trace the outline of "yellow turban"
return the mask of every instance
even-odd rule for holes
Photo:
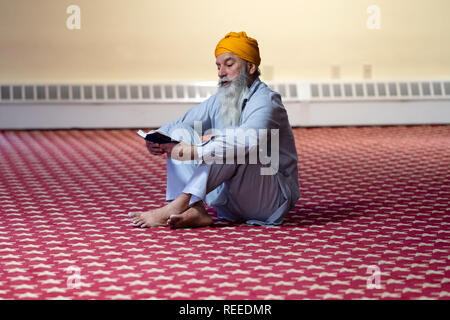
[[[258,67],[261,61],[259,51],[258,44],[256,40],[250,37],[249,38],[245,32],[234,33],[236,32],[229,32],[224,38],[220,40],[216,47],[215,52],[216,57],[221,54],[228,52],[231,52],[235,54],[239,57],[256,65]]]

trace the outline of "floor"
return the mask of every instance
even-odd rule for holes
[[[299,157],[299,178],[302,195],[282,226],[264,228],[223,222],[216,219],[214,209],[208,208],[215,221],[212,227],[182,230],[133,228],[127,216],[128,211],[152,209],[163,205],[165,193],[165,160],[148,154],[142,139],[129,130],[0,131],[0,299],[450,299],[450,126],[391,126],[385,127],[305,128],[294,130]]]

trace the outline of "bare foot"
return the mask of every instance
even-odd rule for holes
[[[167,226],[167,222],[171,215],[177,215],[182,213],[189,208],[189,203],[190,195],[182,194],[182,195],[165,206],[157,209],[144,212],[131,212],[128,214],[131,219],[134,226],[141,227],[163,227]]]
[[[167,218],[164,218],[165,214],[161,209],[152,210],[145,212],[129,212],[128,215],[131,219],[134,226],[139,227],[162,227],[166,226]]]
[[[203,205],[204,204],[196,204],[185,211],[181,214],[171,215],[166,223],[173,229],[178,228],[184,228],[203,227],[211,225],[213,222],[212,218],[208,215]]]

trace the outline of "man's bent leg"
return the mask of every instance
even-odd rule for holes
[[[231,179],[240,165],[232,164],[207,164],[203,163],[196,167],[193,175],[184,188],[182,193],[188,193],[192,195],[190,202],[192,204],[200,200],[206,201],[208,205],[213,205],[222,202],[226,202],[225,194],[221,188],[217,198],[208,199],[209,194],[225,182]]]
[[[220,218],[224,218],[229,220],[252,221],[258,224],[265,224],[266,220],[271,225],[272,216],[280,207],[286,201],[281,190],[276,176],[260,175],[260,165],[238,164],[201,164],[195,170],[194,174],[182,192],[192,194],[191,200],[191,204],[199,199],[207,200],[206,195],[223,183],[223,190],[218,198],[212,203],[207,203],[215,208],[218,212]]]
[[[191,206],[191,207],[181,214],[171,215],[167,223],[171,228],[182,228],[203,227],[211,225],[213,222],[212,218],[209,216],[202,202],[197,202]]]
[[[201,227],[210,225],[213,223],[212,219],[207,213],[203,205],[202,199],[210,205],[218,201],[223,190],[218,188],[223,182],[231,178],[236,170],[237,165],[215,165],[201,164],[196,167],[192,176],[187,183],[185,188],[183,189],[182,194],[187,194],[191,195],[189,203],[190,208],[181,214],[179,215],[171,215],[168,221],[168,225],[172,228]],[[214,193],[212,197],[210,193]]]
[[[168,201],[172,201],[178,197],[193,174],[195,169],[199,165],[194,161],[177,161],[167,156],[167,176],[166,199]],[[192,128],[185,125],[181,124],[170,129],[169,135],[174,139],[181,140],[186,143],[192,145],[200,144],[202,141],[198,133]]]
[[[237,172],[231,180],[227,182],[227,190],[230,195],[229,200],[224,208],[217,208],[217,211],[224,216],[231,214],[238,217],[239,220],[243,220],[250,224],[267,225],[280,224],[285,214],[284,206],[286,199],[280,187],[278,179],[276,175],[261,175],[260,166],[256,165],[246,165],[238,168]]]
[[[192,176],[197,165],[193,163],[177,163],[173,161],[169,156],[167,159],[167,175],[166,198],[167,201],[171,201],[177,198],[182,192],[187,183]]]
[[[194,161],[184,162],[176,161],[167,156],[167,177],[166,200],[170,202],[165,206],[157,209],[144,212],[135,212],[129,213],[130,218],[135,226],[144,227],[155,227],[166,226],[170,215],[179,214],[183,212],[189,208],[190,194],[183,194],[182,190],[191,177],[197,165]],[[190,127],[181,124],[170,129],[169,135],[173,138],[191,144],[197,144],[201,142],[199,135]]]
[[[208,215],[202,201],[210,205],[220,202],[221,195],[223,199],[223,186],[221,186],[222,182],[228,180],[236,169],[236,166],[232,165],[228,165],[225,167],[220,166],[214,167],[214,178],[204,179],[210,175],[211,165],[200,164],[195,167],[191,176],[186,183],[176,185],[177,188],[184,184],[181,194],[190,195],[189,208],[180,215],[174,214],[171,215],[167,223],[172,228],[201,227],[211,225],[213,222],[212,218]],[[177,164],[170,164],[170,166],[177,166]],[[175,192],[180,192],[179,189]]]

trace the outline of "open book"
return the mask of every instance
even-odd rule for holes
[[[173,143],[178,143],[181,141],[174,140],[168,136],[160,132],[153,130],[150,131],[146,133],[144,131],[140,130],[135,133],[146,140],[156,143],[160,144]]]

